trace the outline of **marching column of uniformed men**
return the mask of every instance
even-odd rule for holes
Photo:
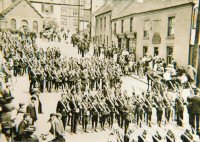
[[[115,114],[119,125],[121,128],[125,127],[125,133],[127,133],[128,126],[131,121],[129,113],[133,111],[137,119],[137,123],[141,126],[143,121],[143,116],[147,117],[147,125],[151,126],[151,106],[155,107],[157,112],[157,121],[159,126],[161,126],[163,113],[165,112],[166,121],[169,122],[171,109],[170,108],[172,100],[164,96],[162,87],[163,86],[156,82],[159,81],[159,77],[155,76],[158,79],[153,80],[150,75],[150,79],[154,81],[154,88],[152,88],[154,95],[148,96],[148,101],[146,100],[144,95],[142,98],[133,96],[130,104],[137,104],[130,106],[124,106],[124,102],[127,102],[128,98],[127,98],[119,92],[112,100],[109,104],[105,97],[108,96],[108,89],[116,86],[117,82],[120,82],[120,76],[126,73],[125,66],[129,59],[119,56],[117,59],[117,63],[114,63],[112,59],[99,60],[98,58],[86,59],[77,60],[72,58],[68,60],[62,59],[60,57],[60,52],[58,48],[50,49],[49,47],[45,53],[42,49],[38,50],[37,46],[34,42],[34,40],[30,38],[28,33],[26,36],[21,36],[21,39],[15,40],[5,40],[10,35],[8,34],[3,38],[4,43],[9,44],[4,50],[5,59],[8,60],[13,59],[13,67],[15,76],[24,74],[28,70],[30,81],[30,92],[32,92],[35,87],[39,86],[41,92],[44,92],[44,83],[46,86],[47,90],[51,92],[53,86],[55,87],[54,90],[58,91],[59,87],[72,89],[72,95],[68,96],[69,107],[66,111],[66,116],[63,111],[62,121],[66,127],[66,121],[71,120],[71,132],[76,133],[77,122],[81,119],[83,124],[83,130],[87,133],[88,116],[90,109],[98,112],[92,116],[98,115],[100,118],[101,128],[104,129],[105,121],[108,120],[111,128],[114,116],[112,115]],[[189,104],[188,107],[190,118],[190,123],[193,129],[198,133],[199,121],[198,122],[199,115],[198,100],[199,98],[197,94],[196,96],[188,99]],[[98,89],[102,89],[101,95],[96,95],[96,100],[98,107],[86,105],[84,101],[88,102],[89,98],[83,100],[81,105],[77,93],[87,91],[89,88],[93,90],[94,86]],[[175,102],[175,113],[177,116],[177,125],[182,126],[183,124],[183,106],[185,103],[179,93],[175,93],[177,96]],[[176,87],[176,80],[171,81],[167,81],[166,86],[170,91]],[[148,70],[149,63],[152,59],[146,61],[145,72],[148,73],[147,68]],[[93,117],[95,130],[98,119],[97,117]],[[195,126],[193,116],[195,116],[197,122]],[[63,96],[64,105],[67,104],[64,97]],[[36,57],[37,60],[31,60],[32,57]],[[100,55],[101,49],[100,48],[98,50]],[[177,68],[175,63],[173,68]],[[61,111],[58,106],[57,111]],[[34,102],[35,98],[30,99]],[[94,73],[90,72],[92,71],[97,71]],[[163,111],[163,107],[165,107],[165,111]],[[31,113],[27,108],[27,112]],[[175,86],[171,83],[175,83]],[[99,87],[101,83],[102,87]],[[93,97],[91,100],[95,100]],[[152,105],[151,103],[151,99],[152,97]],[[193,113],[192,110],[196,110]],[[82,116],[79,114],[85,114]],[[69,119],[67,120],[67,114]],[[111,83],[114,82],[114,85]]]

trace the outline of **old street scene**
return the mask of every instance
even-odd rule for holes
[[[199,0],[0,0],[0,142],[200,142],[200,136],[200,39],[199,35],[200,15],[200,5]]]

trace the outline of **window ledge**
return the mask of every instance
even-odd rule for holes
[[[175,39],[175,37],[173,36],[167,36],[166,40],[167,39]]]
[[[149,37],[143,37],[143,40],[149,40]]]

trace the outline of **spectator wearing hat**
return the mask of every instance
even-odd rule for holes
[[[65,140],[63,136],[63,132],[61,135],[61,131],[59,127],[58,126],[58,120],[56,116],[56,114],[52,113],[50,114],[50,118],[48,122],[50,123],[50,127],[49,132],[54,136],[54,140],[53,138],[52,142],[65,142]],[[60,114],[58,114],[58,117],[60,117]]]
[[[26,105],[24,103],[20,103],[19,106],[19,108],[17,110],[16,122],[15,120],[17,130],[15,131],[18,131],[18,127],[22,120],[23,120],[24,116],[25,112],[26,114],[26,109],[24,105]]]
[[[193,67],[191,66],[193,65],[189,65],[187,69],[187,73],[189,78],[188,77],[188,81],[193,85],[191,86],[196,86],[196,80],[197,70]]]
[[[60,113],[56,113],[56,118],[57,118],[55,122],[56,126],[56,128],[58,132],[60,135],[64,135],[64,133],[65,133],[63,124],[62,119],[62,114]]]
[[[191,126],[194,134],[196,131],[196,134],[199,134],[199,124],[200,108],[199,104],[200,102],[200,96],[199,89],[195,89],[194,92],[195,96],[194,96],[187,98],[188,104],[187,109],[188,107],[189,119],[189,123]],[[196,125],[194,124],[196,123]],[[196,119],[196,122],[195,121]]]
[[[22,140],[23,135],[25,135],[25,134],[24,130],[30,126],[30,115],[25,113],[23,116],[23,119],[20,123],[18,127],[17,136],[17,140],[20,141]]]
[[[13,137],[16,132],[16,127],[15,123],[16,113],[17,113],[15,108],[12,102],[12,100],[15,98],[11,97],[6,97],[3,102],[5,103],[3,104],[2,105],[2,112],[0,118],[1,116],[2,128],[2,133],[5,134],[6,138],[8,139],[13,138]]]
[[[6,88],[3,90],[2,94],[4,98],[11,97],[12,97],[12,94],[10,88],[11,84],[6,84]]]
[[[62,93],[64,94],[61,94],[61,100],[58,101],[57,105],[56,112],[61,114],[61,117],[64,128],[65,129],[67,121],[68,117],[69,119],[69,114],[70,110],[69,105],[66,98],[66,94]]]
[[[29,115],[30,114],[31,119],[32,117],[32,124],[33,124],[37,121],[37,117],[38,115],[36,110],[36,106],[35,103],[37,99],[35,96],[32,96],[31,99],[31,101],[29,105],[27,106],[26,111]]]
[[[42,110],[42,104],[39,98],[40,91],[36,88],[34,88],[32,94],[31,95],[36,97],[36,105],[38,109],[38,113],[43,113]]]

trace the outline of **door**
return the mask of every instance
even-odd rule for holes
[[[118,38],[118,48],[121,49],[121,43],[122,39],[120,38]]]
[[[129,43],[130,39],[128,37],[126,40],[126,50],[129,51]]]
[[[158,47],[154,47],[154,56],[160,55],[159,54],[159,48]]]

